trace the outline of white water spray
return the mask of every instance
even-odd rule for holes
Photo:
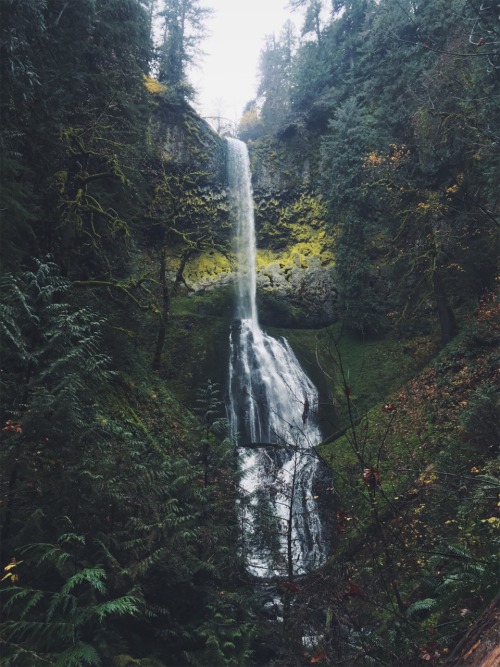
[[[235,223],[234,242],[238,263],[237,308],[230,339],[229,399],[229,415],[232,435],[244,453],[242,488],[250,502],[244,518],[246,525],[248,566],[253,575],[263,576],[300,574],[315,568],[324,560],[326,547],[314,492],[318,462],[310,448],[322,441],[316,420],[317,390],[302,369],[286,338],[274,339],[259,328],[256,300],[256,249],[250,167],[246,144],[234,139],[228,139],[228,175],[233,216]]]

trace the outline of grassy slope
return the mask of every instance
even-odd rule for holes
[[[499,364],[498,353],[500,303],[493,301],[483,303],[463,329],[461,334],[413,378],[367,412],[366,417],[339,439],[321,448],[322,456],[330,462],[334,472],[334,494],[337,507],[336,548],[329,562],[298,594],[297,609],[301,609],[300,600],[307,600],[308,608],[315,608],[315,626],[324,632],[324,643],[316,648],[326,650],[328,665],[347,658],[357,665],[380,664],[393,665],[444,664],[462,636],[499,589],[500,516],[497,496],[500,489],[500,465],[498,459]],[[338,636],[339,627],[350,627],[349,650]],[[356,378],[350,375],[354,394],[343,396],[346,408],[356,395]]]
[[[351,335],[343,331],[339,323],[320,330],[271,329],[270,333],[275,336],[283,336],[287,338],[305,369],[320,391],[320,415],[325,439],[348,424],[348,416],[344,399],[344,382],[342,374],[352,393],[350,397],[354,416],[357,420],[375,404],[386,399],[389,395],[417,372],[432,356],[436,349],[436,343],[430,336],[406,341],[391,339],[369,339]]]

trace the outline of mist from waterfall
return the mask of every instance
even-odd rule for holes
[[[301,367],[293,351],[285,338],[276,339],[263,332],[259,326],[256,299],[256,248],[250,164],[246,144],[235,139],[228,139],[228,176],[234,228],[234,249],[238,263],[236,317],[231,328],[229,376],[229,417],[232,437],[238,444],[244,473],[242,487],[247,509],[242,509],[245,524],[246,548],[249,570],[259,576],[300,574],[318,566],[325,559],[325,547],[314,488],[319,463],[311,448],[322,440],[316,420],[318,392]]]

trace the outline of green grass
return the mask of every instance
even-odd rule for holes
[[[362,416],[374,405],[387,400],[388,396],[421,369],[434,354],[434,347],[430,338],[422,338],[402,341],[388,338],[380,339],[371,339],[354,336],[342,331],[340,323],[318,330],[269,329],[270,333],[275,336],[284,336],[290,343],[303,367],[320,391],[320,402],[328,408],[329,418],[333,418],[332,428],[337,429],[345,426],[347,418],[344,384],[347,384],[351,392],[351,400],[355,418]]]

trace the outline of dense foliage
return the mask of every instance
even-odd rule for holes
[[[284,152],[297,132],[309,138],[312,147],[320,140],[321,162],[315,185],[328,201],[330,232],[335,238],[339,307],[349,327],[368,333],[385,330],[396,319],[403,333],[421,331],[429,326],[429,311],[434,310],[445,343],[456,333],[456,311],[492,285],[498,248],[498,198],[495,186],[499,180],[498,145],[498,106],[499,84],[498,33],[493,4],[459,1],[437,3],[358,0],[333,4],[329,20],[327,3],[306,0],[290,4],[304,9],[303,39],[298,47],[288,24],[279,39],[269,40],[261,54],[259,99],[249,107],[240,124],[242,136],[255,141],[269,141],[264,135],[276,134]]]
[[[258,203],[256,219],[269,251],[313,246],[326,265],[334,260],[339,326],[303,335],[305,356],[320,362],[330,406],[344,437],[327,440],[320,453],[334,470],[335,554],[315,576],[269,589],[252,581],[245,569],[237,456],[227,434],[222,388],[208,377],[224,378],[230,295],[227,289],[187,299],[186,277],[215,263],[221,273],[230,267],[222,140],[191,109],[187,68],[196,62],[208,12],[197,0],[0,0],[0,201],[1,233],[0,506],[2,602],[0,656],[4,665],[98,665],[155,667],[332,664],[387,665],[440,664],[494,594],[498,569],[497,507],[498,307],[494,281],[498,239],[498,32],[494,2],[360,0],[326,3],[315,0],[292,0],[291,7],[305,10],[300,39],[288,23],[279,39],[269,37],[262,55],[259,100],[243,116],[239,133],[295,187],[303,170],[290,162],[307,158],[310,181],[284,206],[271,192]],[[377,341],[378,378],[359,361],[362,342],[345,331],[398,338]],[[449,345],[404,388],[393,376],[417,372],[438,349],[437,338]],[[285,625],[272,605],[281,594],[287,603]],[[291,272],[295,259],[282,257]],[[270,309],[288,308],[276,299]],[[162,34],[153,45],[155,24]]]
[[[191,28],[203,20],[194,2],[162,3],[163,42],[154,50],[151,37],[154,3],[135,0],[58,1],[2,0],[0,132],[1,156],[2,277],[1,472],[2,619],[1,660],[4,665],[112,665],[244,664],[253,630],[236,520],[237,468],[225,430],[219,389],[198,374],[182,407],[159,373],[169,312],[170,274],[166,280],[166,247],[177,247],[176,283],[183,280],[183,260],[205,248],[222,247],[224,211],[217,217],[207,190],[211,180],[199,165],[196,172],[188,165],[172,167],[156,147],[156,136],[172,118],[198,137],[192,140],[193,151],[207,150],[221,138],[200,137],[200,122],[185,102],[184,71],[198,41]],[[190,43],[172,44],[176,21],[183,21]],[[160,82],[150,75],[160,71]]]
[[[288,620],[289,644],[278,664],[288,665],[305,663],[373,665],[454,664],[461,650],[471,656],[482,641],[461,642],[464,631],[498,591],[498,380],[498,285],[496,281],[499,244],[498,153],[499,82],[498,19],[493,2],[432,2],[355,0],[329,3],[312,0],[295,0],[289,4],[304,11],[300,41],[285,27],[280,38],[268,41],[261,56],[259,96],[242,116],[240,131],[257,157],[270,145],[275,163],[284,163],[300,144],[304,156],[295,162],[314,170],[313,191],[329,206],[325,221],[334,252],[334,271],[340,329],[318,331],[316,356],[329,374],[330,390],[337,412],[336,432],[320,449],[334,470],[337,545],[329,562],[313,577],[292,587],[294,612]],[[379,398],[371,391],[366,411],[366,386],[374,361],[349,357],[347,338],[356,334],[371,342],[385,336],[385,349],[401,343],[409,356],[422,364],[444,344],[449,344],[429,368],[398,392],[387,394],[388,385],[379,380]],[[310,639],[306,659],[292,640],[299,634]],[[268,221],[257,218],[262,244],[269,243]],[[378,363],[380,376],[388,363],[380,356]]]

